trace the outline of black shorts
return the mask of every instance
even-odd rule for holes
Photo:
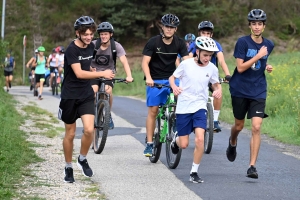
[[[92,79],[91,81],[91,85],[98,85],[100,88],[101,81],[98,79]],[[114,85],[114,82],[116,81],[111,80],[108,80],[104,81],[106,86],[107,85],[108,85],[112,87],[113,89]]]
[[[265,118],[269,116],[265,113],[266,100],[264,99],[253,99],[243,98],[231,96],[232,102],[233,113],[235,118],[239,120],[244,120],[247,112],[247,119],[251,119],[253,117],[258,117]]]
[[[13,71],[9,72],[4,70],[4,74],[5,78],[7,76],[13,76]]]
[[[45,74],[35,74],[35,78],[37,84],[38,83],[41,81],[45,81]]]
[[[35,68],[37,67],[31,67],[31,70],[34,71],[35,71]]]
[[[83,115],[88,114],[94,115],[94,95],[84,99],[61,99],[59,107],[58,118],[67,124],[73,124],[79,118]]]
[[[55,69],[59,69],[56,67],[50,66],[50,73],[54,73]]]

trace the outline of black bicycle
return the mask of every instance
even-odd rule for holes
[[[58,92],[59,84],[57,80],[58,80],[58,70],[56,67],[54,71],[53,74],[54,72],[54,77],[52,79],[52,86],[51,84],[52,91],[52,95],[56,95],[54,94],[58,95]]]
[[[179,149],[179,152],[177,154],[173,154],[171,147],[173,136],[174,138],[176,127],[176,118],[175,111],[176,103],[174,95],[170,86],[169,85],[159,84],[154,83],[154,87],[160,88],[165,87],[170,88],[171,92],[168,96],[166,104],[162,106],[159,106],[159,111],[156,118],[156,127],[154,132],[153,141],[153,151],[152,156],[148,158],[152,163],[156,163],[159,159],[161,151],[162,146],[162,142],[166,144],[166,153],[167,163],[169,167],[169,168],[174,169],[178,166],[181,157],[182,149]],[[146,141],[147,143],[147,139],[146,137]]]
[[[99,88],[98,92],[96,93],[95,102],[95,118],[94,127],[95,129],[94,134],[93,147],[94,151],[96,154],[100,154],[103,150],[105,146],[107,138],[109,128],[110,112],[110,103],[109,105],[110,96],[105,90],[105,81],[108,80],[112,80],[116,83],[121,83],[119,82],[127,83],[125,78],[115,78],[111,79],[99,78],[100,82],[101,82]]]

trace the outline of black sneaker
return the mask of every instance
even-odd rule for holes
[[[68,183],[72,183],[75,182],[73,174],[73,168],[69,167],[67,168],[65,168],[64,171],[65,179],[64,177],[64,182]]]
[[[233,147],[230,143],[230,137],[229,140],[229,144],[227,149],[226,152],[227,157],[229,161],[233,162],[235,159],[237,154],[236,149],[236,145],[234,146]]]
[[[199,177],[197,172],[194,172],[190,174],[190,179],[188,180],[194,183],[203,183],[204,181],[200,178],[202,177]]]
[[[85,159],[82,161],[79,160],[79,158],[78,156],[77,163],[78,168],[82,170],[82,174],[87,177],[91,177],[93,176],[93,172],[91,168],[90,168],[88,163],[86,159]]]
[[[177,131],[174,135],[173,139],[171,143],[171,149],[173,154],[177,154],[179,152],[179,148],[176,142],[177,133]]]
[[[258,178],[258,174],[256,169],[252,164],[249,169],[247,171],[247,177],[257,179]]]

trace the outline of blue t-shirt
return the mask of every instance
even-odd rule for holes
[[[216,44],[218,49],[220,50],[216,52],[212,55],[211,61],[214,65],[218,66],[217,60],[217,56],[216,58],[218,52],[223,52],[223,50],[221,46],[218,42],[214,40]],[[196,55],[195,56],[196,50],[196,46],[195,42],[192,42],[189,47],[188,52],[191,53],[192,51],[194,58]]]
[[[244,60],[246,62],[255,56],[258,52],[262,46],[266,46],[269,54],[261,58],[251,67],[245,71],[241,73],[238,72],[236,67],[229,83],[230,85],[230,92],[232,96],[245,98],[256,99],[266,99],[267,87],[266,79],[265,74],[265,70],[268,57],[271,53],[274,47],[274,43],[267,39],[263,38],[263,42],[259,44],[253,41],[250,35],[239,38],[235,46],[234,57]]]

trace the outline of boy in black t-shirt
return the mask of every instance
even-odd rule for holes
[[[73,142],[75,136],[76,124],[76,119],[81,118],[83,124],[84,132],[82,136],[81,143],[80,154],[77,160],[77,166],[81,169],[84,176],[89,177],[93,176],[93,171],[89,166],[86,157],[87,154],[93,139],[94,125],[94,93],[90,83],[90,79],[94,79],[100,77],[104,77],[109,79],[114,77],[112,70],[107,70],[100,72],[96,72],[90,68],[93,55],[94,46],[91,42],[96,28],[94,21],[90,16],[82,16],[76,20],[74,26],[76,34],[76,39],[70,43],[65,53],[64,62],[64,79],[62,85],[61,99],[58,116],[65,124],[65,136],[63,140],[63,146],[66,164],[64,171],[65,175],[64,181],[71,183],[75,182],[73,174],[72,162]]]
[[[153,87],[154,83],[163,84],[169,84],[169,77],[172,75],[176,68],[175,63],[178,53],[185,59],[189,58],[186,46],[184,40],[174,35],[180,22],[178,17],[172,14],[167,14],[162,17],[161,21],[163,25],[162,28],[162,34],[151,38],[149,40],[145,46],[143,52],[142,68],[145,75],[145,79],[147,86],[146,88],[148,113],[146,123],[147,145],[144,151],[144,155],[147,157],[151,157],[153,148],[153,138],[155,126],[156,116],[158,112],[158,106],[166,103],[167,97],[169,93],[169,88],[164,88],[160,89]]]

